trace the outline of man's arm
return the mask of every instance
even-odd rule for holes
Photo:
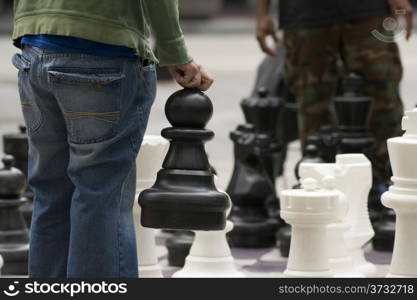
[[[273,56],[277,55],[277,51],[268,46],[267,41],[268,36],[271,36],[275,43],[277,44],[279,43],[279,39],[276,32],[277,27],[273,19],[269,15],[270,6],[271,0],[257,0],[257,21],[256,36],[259,44],[263,52],[267,54]]]
[[[203,90],[207,90],[212,84],[214,80],[204,69],[201,65],[197,64],[189,55],[185,44],[185,40],[180,26],[179,19],[178,0],[143,0],[156,41],[156,54],[162,66],[167,66],[170,73],[179,84],[185,87],[196,88]]]

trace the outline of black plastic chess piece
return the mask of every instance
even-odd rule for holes
[[[174,229],[197,230],[221,230],[225,228],[226,222],[226,213],[230,207],[230,200],[227,194],[217,190],[204,147],[204,143],[214,137],[214,132],[205,128],[213,113],[213,107],[209,98],[203,93],[195,89],[183,89],[170,96],[165,106],[165,113],[172,127],[163,129],[161,135],[170,141],[170,147],[163,163],[163,168],[158,173],[155,184],[149,189],[144,190],[139,197],[139,203],[142,208],[141,220],[143,227]]]
[[[333,129],[333,127],[329,125],[322,125],[319,130],[318,133],[307,137],[307,144],[315,144],[322,159],[327,163],[334,163],[337,154],[339,150],[339,146],[341,141],[341,137],[338,131]]]
[[[231,221],[234,223],[234,228],[229,234],[231,245],[235,247],[256,248],[261,248],[273,246],[277,240],[275,236],[278,225],[277,220],[270,217],[265,204],[266,199],[271,195],[272,190],[269,177],[262,173],[262,168],[259,156],[255,152],[256,136],[254,126],[250,124],[239,125],[235,131],[231,132],[230,136],[234,144],[235,165],[231,179],[227,188],[227,192],[231,197],[233,204],[230,216]]]
[[[185,263],[185,260],[189,253],[194,239],[195,234],[191,231],[185,231],[181,230],[176,232],[171,236],[167,239],[165,244],[167,248],[168,252],[168,265],[178,267],[183,267]]]
[[[339,132],[341,136],[340,147],[340,153],[363,153],[369,157],[371,156],[370,150],[375,140],[368,134],[368,123],[371,107],[373,101],[372,97],[362,95],[361,92],[363,81],[361,77],[353,73],[344,78],[342,88],[344,92],[342,96],[336,96],[334,99],[334,103],[337,119]]]
[[[22,172],[14,167],[14,156],[6,155],[2,160],[4,168],[0,170],[0,253],[4,260],[4,266],[2,270],[3,274],[14,275],[22,275],[27,274],[28,268],[29,233],[22,213],[19,208],[28,201],[22,195],[26,186],[26,180]]]
[[[258,91],[257,95],[243,100],[241,106],[245,116],[246,122],[254,126],[255,136],[254,150],[260,164],[259,171],[268,177],[270,182],[270,193],[265,200],[265,204],[267,208],[268,212],[271,217],[276,218],[279,224],[283,223],[279,214],[279,202],[275,187],[275,180],[282,172],[281,168],[282,164],[281,146],[278,137],[278,127],[280,115],[282,108],[282,99],[275,97],[269,96],[266,89],[261,87]]]
[[[375,222],[373,224],[375,235],[372,241],[372,245],[374,250],[379,251],[384,251],[391,252],[393,251],[395,234],[395,225],[396,217],[395,212],[391,209],[386,209],[381,212],[379,219]]]
[[[15,133],[8,133],[3,135],[3,148],[5,154],[11,155],[16,159],[15,167],[21,171],[22,171],[26,178],[28,178],[28,137],[26,131],[26,127],[23,125],[19,125],[19,132]],[[33,211],[33,193],[28,184],[23,196],[29,200],[21,207],[21,209],[25,218],[27,226],[30,227],[32,213]]]

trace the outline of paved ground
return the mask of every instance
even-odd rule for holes
[[[253,20],[245,18],[243,19],[227,20],[221,19],[217,25],[212,22],[205,25],[208,29],[202,34],[193,33],[187,34],[188,45],[193,56],[201,63],[214,75],[216,82],[208,94],[212,98],[215,108],[214,116],[208,127],[214,130],[217,137],[207,145],[211,161],[218,171],[220,187],[225,188],[231,173],[233,165],[233,150],[228,135],[243,118],[239,106],[239,101],[250,93],[253,83],[256,69],[263,56],[258,48],[251,31]],[[16,72],[10,62],[10,58],[17,50],[12,47],[8,36],[0,36],[0,134],[10,131],[15,131],[17,125],[22,121],[16,83]],[[402,86],[402,95],[407,108],[413,107],[417,102],[417,85],[415,84],[417,76],[417,35],[409,42],[400,42],[404,65],[404,78]],[[163,114],[164,102],[171,93],[179,88],[175,83],[160,83],[157,99],[152,112],[148,132],[152,134],[158,134],[162,128],[168,125]],[[292,165],[298,156],[297,145],[293,145],[289,163]],[[291,165],[288,169],[288,181],[292,182],[292,168]],[[221,31],[218,26],[224,26],[225,30]]]

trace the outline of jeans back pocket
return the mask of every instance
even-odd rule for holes
[[[109,69],[99,68],[95,69],[81,68],[50,68],[48,71],[49,79],[52,84],[56,98],[64,116],[68,133],[69,142],[77,144],[85,144],[101,142],[110,139],[116,135],[121,111],[121,81],[126,76],[116,69]]]

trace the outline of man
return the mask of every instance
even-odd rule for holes
[[[168,67],[171,74],[181,86],[207,90],[213,81],[209,74],[188,55],[178,19],[178,0],[127,0],[123,1],[105,0],[14,0],[15,21],[13,37],[15,44],[24,50],[13,57],[13,63],[19,70],[19,89],[23,112],[29,135],[29,181],[35,195],[30,241],[29,277],[137,277],[137,258],[132,214],[135,186],[135,161],[146,127],[151,107],[155,97],[155,62]],[[152,53],[149,38],[151,29],[155,37],[156,53]]]
[[[386,139],[400,134],[403,108],[399,92],[399,85],[402,75],[402,66],[397,45],[393,39],[393,32],[389,29],[395,29],[396,22],[390,15],[404,16],[406,21],[405,33],[407,40],[410,36],[412,27],[412,6],[408,0],[280,0],[280,26],[284,31],[284,46],[287,50],[284,75],[291,91],[295,96],[299,105],[298,120],[300,137],[303,147],[308,136],[316,132],[322,123],[333,123],[330,111],[330,102],[337,90],[337,60],[341,57],[346,71],[358,73],[365,79],[365,92],[375,98],[370,120],[370,131],[376,140],[375,147],[375,163],[381,177],[389,176],[385,170],[387,159]],[[262,50],[269,55],[276,55],[275,50],[268,46],[267,38],[271,37],[275,42],[279,43],[274,20],[268,16],[270,0],[257,0],[257,38]]]

